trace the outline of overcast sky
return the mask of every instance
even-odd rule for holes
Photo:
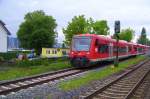
[[[45,14],[51,15],[55,18],[58,25],[57,30],[59,34],[59,42],[61,42],[64,38],[62,31],[62,27],[68,26],[67,25],[68,21],[69,21],[74,17],[72,16],[84,14],[87,18],[91,17],[95,20],[107,20],[109,25],[111,34],[113,34],[114,22],[116,20],[120,20],[121,22],[121,27],[122,29],[130,27],[131,28],[135,30],[135,39],[139,36],[141,31],[142,27],[145,27],[147,31],[148,36],[150,37],[150,20],[149,22],[150,16],[150,0],[0,0],[0,20],[4,21],[6,23],[6,27],[9,29],[12,34],[12,36],[16,36],[16,33],[19,27],[19,26],[24,19],[24,15],[28,12],[31,12],[35,10],[42,10],[47,13]]]

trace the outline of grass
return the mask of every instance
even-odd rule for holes
[[[113,74],[114,73],[118,72],[126,68],[139,62],[147,58],[143,56],[138,56],[135,58],[133,58],[119,63],[119,66],[115,68],[111,68],[114,66],[112,65],[111,65],[107,67],[102,70],[94,71],[88,73],[84,76],[79,78],[73,79],[66,82],[67,81],[62,82],[59,84],[59,88],[65,91],[66,91],[78,88],[84,85],[86,85],[90,83],[91,81],[95,80],[99,80]]]
[[[71,67],[68,61],[58,61],[57,63],[55,62],[51,63],[47,65],[33,66],[25,67],[19,66],[21,67],[17,66],[13,66],[7,70],[1,71],[0,72],[0,80],[8,80],[17,78],[22,77],[29,76],[42,73],[52,71],[63,69]],[[3,67],[5,66],[0,66]]]

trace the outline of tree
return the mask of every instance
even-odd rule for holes
[[[146,45],[148,40],[147,38],[146,31],[146,30],[143,26],[140,37],[139,38],[137,41],[137,43],[141,44]]]
[[[107,24],[107,21],[105,20],[102,20],[94,22],[93,27],[93,31],[95,34],[104,35],[108,35],[109,33],[109,28]]]
[[[91,18],[87,19],[83,16],[85,15],[81,15],[77,16],[74,16],[72,20],[70,21],[72,22],[69,22],[67,27],[65,28],[63,28],[63,32],[65,36],[65,43],[68,45],[70,45],[73,35],[82,34],[86,33],[95,34],[108,35],[109,33],[109,27],[107,25],[107,21],[103,20],[99,21],[95,21]]]
[[[120,32],[119,37],[120,40],[124,40],[128,42],[130,42],[133,38],[134,34],[134,30],[133,30],[129,28],[121,30],[121,34]]]
[[[68,45],[70,45],[73,35],[81,34],[85,33],[85,28],[87,25],[87,21],[84,16],[85,15],[81,15],[77,16],[74,16],[72,20],[70,21],[72,22],[68,22],[68,26],[65,28],[63,28],[63,32],[65,36],[65,40],[66,38],[65,43]]]
[[[90,17],[91,18],[87,19],[87,23],[86,24],[88,25],[86,25],[84,30],[86,33],[95,34],[93,28],[94,24],[94,20]]]
[[[36,11],[27,13],[24,18],[25,21],[21,23],[21,24],[17,33],[17,35],[20,41],[21,45],[21,47],[29,49],[33,49],[34,48],[38,53],[39,55],[41,52],[41,48],[44,47],[52,47],[54,43],[55,38],[57,34],[55,30],[56,26],[57,26],[56,21],[52,16],[49,16],[45,14],[41,9],[40,11]]]
[[[62,48],[66,48],[65,43],[62,43]]]
[[[146,45],[150,46],[150,40],[148,38],[147,40],[147,44]]]

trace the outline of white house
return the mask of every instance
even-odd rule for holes
[[[11,34],[5,26],[5,23],[0,20],[0,52],[7,52],[8,48],[8,35],[12,35]]]

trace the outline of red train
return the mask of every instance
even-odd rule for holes
[[[94,63],[101,61],[111,61],[115,59],[117,51],[117,47],[116,40],[102,35],[90,34],[81,34],[73,37],[71,49],[69,56],[70,57],[72,66],[77,67],[86,67]],[[146,52],[149,48],[149,46],[142,45],[124,41],[123,40],[119,40],[118,47],[119,45],[119,58],[124,58],[141,54],[145,54]]]

